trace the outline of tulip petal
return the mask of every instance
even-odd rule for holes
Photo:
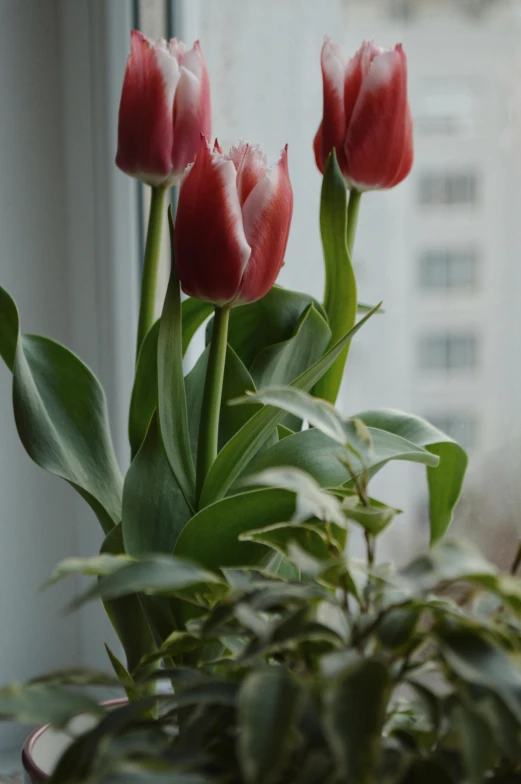
[[[194,163],[181,182],[177,213],[175,239],[176,263],[183,291],[190,295],[222,306],[233,300],[237,293],[251,251],[244,233],[242,217],[237,191],[235,166],[230,159],[216,152],[212,152],[206,140],[202,140],[200,150]]]
[[[387,188],[397,183],[397,177],[405,170],[405,177],[412,164],[412,127],[407,98],[407,71],[405,54],[399,45],[395,50],[377,55],[373,60],[360,92],[347,133],[345,148],[349,180],[357,189]]]
[[[346,128],[348,127],[357,101],[359,96],[363,81],[366,77],[373,59],[379,54],[384,51],[375,45],[373,41],[365,41],[357,52],[350,60],[345,71],[344,90],[344,107],[346,123]]]
[[[345,162],[344,147],[344,142],[346,130],[346,123],[344,105],[344,87],[346,63],[342,48],[326,37],[322,48],[321,59],[323,82],[323,120],[315,139],[315,154],[319,168],[321,172],[330,153],[335,147],[340,166],[343,171]]]
[[[242,208],[245,236],[252,250],[244,274],[236,304],[252,302],[267,294],[275,282],[283,262],[288,239],[293,207],[293,195],[288,171],[286,146],[277,165],[267,172],[263,178],[251,191]]]
[[[252,190],[264,177],[268,170],[268,166],[266,158],[260,147],[243,142],[239,145],[232,147],[230,151],[230,158],[232,159],[237,170],[237,186],[240,204],[243,206]]]
[[[200,142],[200,133],[209,139],[211,135],[211,111],[209,78],[205,64],[197,41],[193,49],[183,55],[181,61],[181,74],[175,95],[173,110],[173,168],[175,172],[182,173],[188,164],[193,162],[198,151]]]
[[[152,43],[139,31],[133,30],[131,36],[131,53],[127,62],[119,113],[117,165],[126,173],[135,176],[152,185],[160,184],[169,176],[172,165],[172,145],[173,137],[171,116],[174,95],[179,77],[179,67],[175,58],[170,56],[166,48]]]

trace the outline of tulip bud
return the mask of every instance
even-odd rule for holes
[[[167,44],[166,40],[152,41],[134,29],[131,35],[131,52],[127,62],[119,111],[117,166],[126,173],[152,186],[169,186],[178,182],[186,167],[194,161],[199,148],[200,134],[211,135],[211,111],[209,81],[206,68],[198,42],[188,52],[184,44],[173,39]]]
[[[271,289],[281,268],[288,239],[293,207],[293,196],[288,171],[286,146],[277,165],[269,167],[264,156],[259,148],[246,143],[233,147],[228,155],[223,154],[217,143],[213,149],[203,138],[196,160],[183,179],[180,187],[175,234],[175,255],[177,268],[183,291],[191,296],[220,305],[249,303],[261,298]]]
[[[371,42],[365,42],[353,58],[347,63],[341,47],[326,37],[322,50],[321,61],[323,80],[323,118],[314,142],[316,163],[322,173],[331,150],[335,148],[339,164],[348,186],[360,191],[391,188],[400,183],[410,172],[413,161],[412,117],[407,95],[407,67],[406,56],[400,44],[393,50],[383,50]]]

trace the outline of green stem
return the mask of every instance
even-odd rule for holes
[[[146,334],[154,322],[156,307],[157,280],[158,276],[165,197],[167,189],[161,186],[152,188],[151,200],[145,250],[138,328],[136,359]]]
[[[354,189],[350,191],[348,207],[346,237],[347,246],[351,259],[352,256],[358,221],[362,193]]]
[[[218,436],[220,412],[226,355],[229,318],[230,306],[220,308],[216,306],[204,391],[198,443],[197,462],[196,492],[198,500],[207,475],[218,454]]]

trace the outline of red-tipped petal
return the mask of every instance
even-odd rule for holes
[[[367,75],[372,61],[372,59],[383,51],[371,41],[365,41],[357,52],[350,60],[345,71],[344,94],[344,107],[346,124],[346,128],[348,127],[357,101],[359,96],[363,81]]]
[[[340,167],[343,172],[345,167],[344,145],[346,130],[346,123],[344,105],[344,88],[346,63],[342,48],[326,37],[322,48],[321,59],[321,64],[323,80],[323,116],[321,130],[315,139],[315,145],[320,144],[320,149],[315,148],[316,159],[321,162],[319,166],[321,172],[330,153],[335,147]]]
[[[169,176],[172,164],[172,112],[173,98],[179,76],[179,68],[176,61],[162,45],[151,43],[140,31],[133,30],[131,36],[131,53],[128,59],[123,86],[119,113],[117,165],[125,172],[150,184],[159,184]]]
[[[400,46],[394,51],[385,52],[375,57],[362,86],[347,133],[345,150],[347,161],[347,177],[358,189],[387,188],[397,183],[398,176],[404,171],[406,176],[412,164],[412,130],[407,95],[407,71],[405,54]]]
[[[230,158],[232,159],[237,170],[237,186],[239,198],[242,207],[253,189],[264,177],[268,170],[268,165],[265,156],[260,147],[243,142],[240,145],[232,147],[230,151]]]
[[[244,234],[241,211],[236,186],[236,171],[232,161],[216,152],[212,152],[208,143],[201,139],[201,147],[194,163],[185,176],[180,186],[175,235],[175,250],[176,264],[183,291],[189,295],[221,305],[231,302],[237,294],[246,264],[250,256],[250,249]]]
[[[266,295],[275,282],[283,262],[289,234],[293,207],[293,195],[288,171],[286,146],[277,165],[267,172],[264,177],[252,190],[243,206],[243,218],[245,235],[252,250],[240,287],[240,292],[236,302],[245,303],[254,301]]]
[[[199,149],[200,134],[210,139],[211,133],[211,110],[210,87],[207,70],[197,41],[193,49],[183,55],[181,59],[181,74],[174,99],[173,116],[174,135],[173,140],[173,170],[180,175],[188,165],[193,162]]]

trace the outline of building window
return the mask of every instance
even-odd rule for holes
[[[427,414],[425,418],[440,430],[459,443],[465,449],[469,451],[475,448],[478,440],[478,424],[477,417],[472,413],[460,411],[456,412],[439,412]]]
[[[423,80],[418,95],[415,110],[415,129],[425,136],[460,137],[468,138],[476,135],[480,126],[478,118],[478,106],[479,86],[473,81],[456,78],[452,79],[430,78]]]
[[[476,335],[470,332],[459,332],[428,335],[421,338],[419,346],[419,359],[420,367],[424,370],[459,371],[468,371],[474,369],[477,365],[477,340]]]
[[[474,205],[477,201],[477,177],[474,171],[448,174],[438,173],[424,173],[419,180],[419,190],[418,197],[421,205],[444,205],[448,206],[465,205]]]
[[[451,249],[447,248],[428,249],[421,253],[419,261],[419,284],[422,289],[444,292],[455,291],[459,293],[471,293],[477,289],[477,252],[472,248]]]

